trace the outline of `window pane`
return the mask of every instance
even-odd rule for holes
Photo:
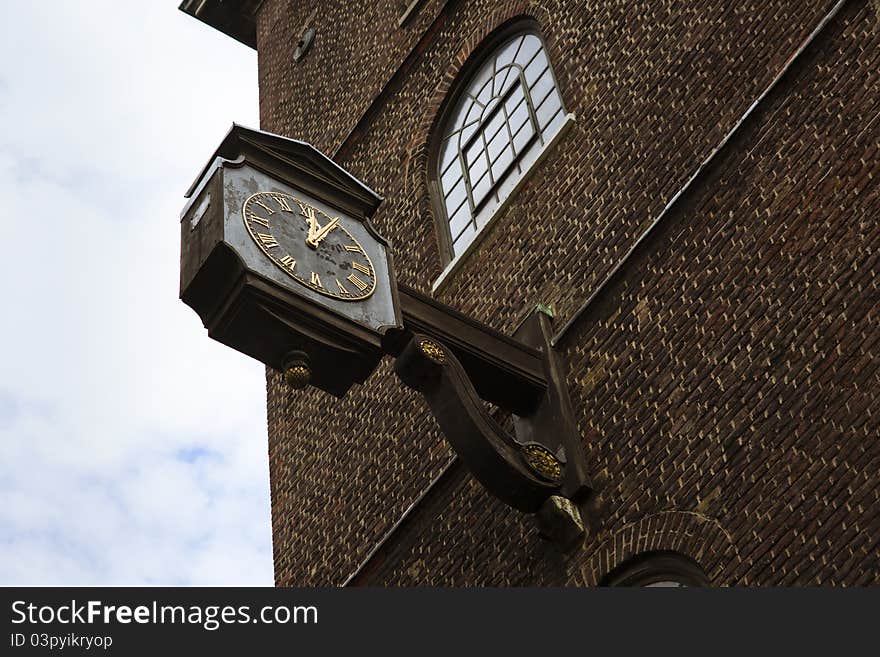
[[[470,144],[466,145],[465,156],[465,163],[470,168],[479,158],[483,150],[482,140],[478,134]]]
[[[473,153],[473,160],[469,154],[468,159],[469,164],[468,175],[471,181],[472,186],[476,185],[476,181],[484,174],[488,167],[488,163],[482,145],[482,140],[479,138],[469,150],[469,153]]]
[[[480,203],[490,191],[492,186],[489,174],[485,175],[475,184],[473,194],[475,206],[480,204]]]
[[[565,114],[561,107],[543,130],[543,134],[545,135],[545,139],[553,136],[562,124],[565,118]]]
[[[454,209],[460,206],[466,197],[466,187],[463,179],[459,178],[458,183],[446,194],[445,201],[447,207]]]
[[[561,108],[561,103],[557,92],[553,91],[538,108],[536,112],[539,125],[543,131],[549,122]]]
[[[518,73],[519,69],[515,67],[507,67],[499,71],[498,78],[499,80],[496,86],[496,94],[502,97],[519,78]]]
[[[494,78],[490,78],[482,87],[474,92],[474,96],[484,108],[490,102],[494,95],[494,83],[493,85]]]
[[[524,93],[521,87],[518,87],[512,91],[511,90],[510,96],[505,102],[505,107],[509,115],[516,111],[519,106],[524,103],[525,99]]]
[[[527,105],[524,100],[523,100],[511,114],[509,120],[511,132],[514,134],[520,130],[524,124],[528,123],[530,118]]]
[[[464,250],[471,241],[475,233],[475,230],[472,224],[468,224],[463,231],[453,242],[453,251],[457,254]]]
[[[526,122],[514,136],[513,142],[514,148],[518,154],[523,152],[532,138],[536,134],[531,122]]]
[[[476,97],[485,84],[489,81],[493,73],[492,61],[490,60],[483,64],[483,65],[474,76],[468,86],[467,91],[472,97]]]
[[[524,69],[524,75],[528,86],[531,87],[549,65],[546,58],[542,52],[532,60]]]
[[[442,176],[440,181],[444,196],[455,186],[457,182],[462,176],[460,163],[456,161],[451,164],[447,170]]]
[[[485,126],[483,130],[483,137],[487,143],[494,139],[504,126],[505,120],[504,113],[500,111],[496,114],[495,114]]]
[[[465,203],[456,213],[451,216],[450,223],[450,234],[454,238],[462,232],[466,226],[472,223],[470,211],[468,205]]]
[[[484,135],[487,143],[491,144],[495,140],[496,140],[500,134],[507,135],[507,126],[504,114],[500,112],[497,117],[498,127],[493,126],[491,131],[487,131]]]
[[[449,124],[449,130],[452,131],[460,128],[464,122],[465,116],[470,109],[471,99],[467,96],[463,96],[454,110],[450,115]]]
[[[529,63],[542,48],[541,40],[533,34],[525,35],[525,38],[523,44],[515,61],[519,64],[524,67]]]
[[[450,203],[444,201],[446,205],[447,212],[447,216],[451,217],[455,215],[463,207],[469,207],[465,199],[464,201],[461,201],[457,204]]]
[[[530,90],[530,94],[534,105],[536,106],[541,103],[541,102],[554,87],[552,74],[548,67]]]
[[[476,130],[478,129],[479,125],[477,121],[475,121],[469,125],[462,130],[459,137],[458,137],[460,145],[462,146],[467,143],[471,138]]]
[[[485,117],[492,115],[494,109],[497,105],[500,99],[496,94],[489,102],[486,106],[483,112],[482,116]]]
[[[464,124],[466,126],[470,124],[478,122],[482,113],[483,108],[477,103],[471,100],[471,105],[466,117]]]
[[[506,147],[500,154],[497,159],[494,160],[492,166],[492,172],[496,181],[500,178],[513,161],[514,157],[511,146],[505,142],[506,143]]]
[[[500,70],[500,69],[514,61],[514,57],[522,44],[525,37],[516,37],[506,45],[501,47],[496,58],[496,68]]]
[[[448,138],[443,144],[441,148],[440,167],[441,176],[446,173],[451,163],[458,157],[457,140],[454,138]]]
[[[495,75],[492,81],[491,90],[492,88],[492,96],[487,106],[487,115],[495,103],[492,101],[497,101],[500,93],[501,93],[501,88],[504,81],[506,71],[498,71]]]
[[[502,150],[509,144],[509,136],[507,130],[503,129],[498,132],[491,142],[489,142],[488,149],[489,157],[490,161],[494,161]]]

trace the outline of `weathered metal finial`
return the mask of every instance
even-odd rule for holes
[[[294,389],[301,389],[306,387],[309,383],[311,379],[311,370],[307,355],[303,352],[295,352],[290,355],[284,368],[284,378],[286,383]]]

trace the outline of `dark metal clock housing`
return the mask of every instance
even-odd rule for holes
[[[363,382],[382,358],[382,337],[389,329],[402,326],[389,244],[370,226],[369,219],[383,199],[307,143],[234,125],[186,195],[190,199],[182,213],[180,298],[198,312],[210,336],[282,372],[293,353],[306,358],[311,371],[311,384],[340,397],[355,383]]]

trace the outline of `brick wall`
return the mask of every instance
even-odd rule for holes
[[[878,496],[878,285],[880,10],[876,3],[853,0],[832,20],[699,179],[560,342],[570,368],[569,383],[591,470],[600,482],[600,502],[588,542],[568,557],[539,540],[530,520],[492,499],[456,464],[440,478],[451,456],[422,400],[397,382],[386,361],[367,383],[339,401],[316,391],[291,393],[271,371],[267,377],[276,579],[282,586],[344,583],[416,499],[420,506],[383,546],[358,581],[393,584],[591,584],[630,555],[649,549],[676,549],[698,560],[717,584],[865,583],[880,580]],[[409,27],[398,28],[399,3],[265,1],[258,17],[262,129],[309,140],[386,197],[374,222],[393,242],[400,280],[427,292],[441,269],[427,184],[428,153],[439,110],[460,67],[495,29],[520,15],[540,23],[564,100],[577,121],[438,298],[499,329],[510,332],[534,302],[554,304],[561,326],[598,286],[768,85],[834,4],[827,1],[672,2],[428,1]],[[316,44],[300,64],[291,59],[297,35],[315,9]]]

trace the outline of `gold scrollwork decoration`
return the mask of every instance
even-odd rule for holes
[[[546,480],[556,482],[561,480],[563,464],[548,449],[539,444],[531,443],[521,447],[526,462],[535,473]]]
[[[446,362],[446,356],[442,347],[437,343],[431,340],[423,339],[419,343],[419,347],[423,354],[436,363],[443,364]]]

